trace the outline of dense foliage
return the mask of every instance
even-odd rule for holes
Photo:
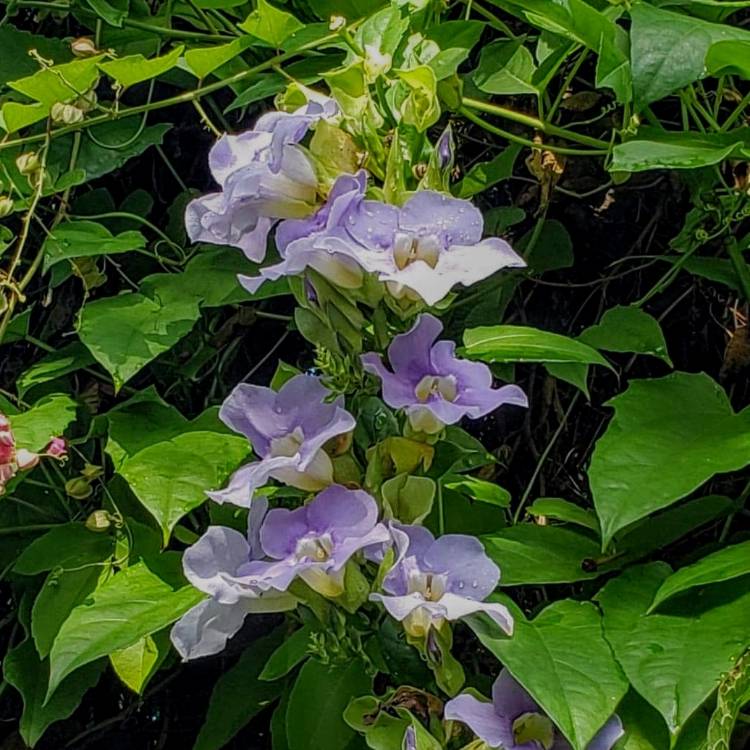
[[[256,0],[0,0],[0,452],[1,718],[16,728],[2,748],[272,748],[276,750],[483,750],[723,750],[750,742],[750,538],[747,520],[750,454],[750,265],[750,35],[746,0],[328,0]]]

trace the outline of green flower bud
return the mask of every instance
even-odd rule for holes
[[[13,212],[14,206],[14,202],[10,197],[6,196],[0,196],[0,219],[4,218]]]
[[[65,488],[66,494],[71,497],[78,500],[83,500],[91,496],[93,490],[89,482],[82,477],[77,477],[65,482]]]
[[[38,155],[32,152],[27,152],[17,157],[15,162],[18,170],[24,176],[33,174],[39,170],[41,165]]]
[[[106,511],[101,509],[92,512],[87,519],[85,523],[87,529],[95,533],[102,533],[107,531],[111,525],[111,521],[110,514]]]

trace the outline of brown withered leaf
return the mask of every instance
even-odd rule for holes
[[[735,376],[750,366],[750,327],[747,325],[740,325],[733,332],[725,350],[723,362],[719,373],[720,379],[723,379]]]
[[[560,108],[569,111],[584,112],[594,107],[601,99],[601,94],[594,91],[582,91],[565,97],[560,104]]]
[[[545,207],[550,201],[552,190],[561,177],[565,169],[565,157],[545,149],[533,149],[532,153],[527,157],[525,163],[530,173],[539,181],[541,189],[540,208]],[[544,145],[541,137],[537,134],[534,138],[535,144]]]

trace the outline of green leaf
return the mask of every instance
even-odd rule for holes
[[[734,579],[750,573],[750,541],[726,547],[704,557],[695,563],[679,569],[665,580],[658,590],[650,607],[649,613],[653,611],[664,602],[677,594],[695,587]]]
[[[599,544],[590,537],[576,531],[558,526],[543,526],[535,524],[520,524],[480,537],[488,555],[501,566],[502,575],[500,585],[505,586],[568,583],[598,577],[598,571],[584,571],[584,561],[597,558],[599,554]]]
[[[445,79],[457,72],[459,66],[469,55],[474,46],[478,43],[486,24],[476,20],[458,20],[454,21],[447,21],[433,25],[426,30],[426,37],[436,43],[440,50],[435,56],[430,58],[427,62],[434,71],[438,81]]]
[[[530,269],[538,273],[570,267],[574,264],[573,243],[569,233],[563,224],[555,220],[545,220],[530,252],[526,254],[526,249],[531,241],[535,234],[533,229],[524,235],[517,244],[517,249],[523,254],[527,261]]]
[[[397,519],[402,523],[413,524],[422,522],[429,514],[432,508],[436,490],[436,483],[431,478],[401,474],[384,481],[380,489],[383,501],[384,518]]]
[[[671,366],[672,362],[668,354],[663,333],[659,324],[653,317],[639,308],[630,306],[617,306],[607,310],[597,324],[586,329],[578,336],[579,340],[595,348],[613,352],[629,352],[652,355],[661,359]]]
[[[45,118],[49,112],[50,106],[42,103],[24,104],[12,101],[3,103],[0,112],[0,123],[7,133],[12,133],[27,127]]]
[[[249,648],[245,650],[235,665],[223,674],[216,683],[211,696],[205,721],[196,740],[193,750],[220,750],[226,747],[232,738],[258,713],[281,694],[284,687],[283,683],[275,684],[262,681],[259,677],[264,664],[283,636],[283,629],[278,629],[269,635],[254,642]]]
[[[547,362],[597,364],[609,367],[608,362],[594,349],[583,343],[562,335],[523,326],[502,325],[472,328],[464,331],[464,354],[473,359],[478,359],[488,362]]]
[[[707,375],[678,372],[660,379],[631,381],[627,390],[608,402],[616,412],[606,431],[595,446],[588,474],[596,509],[601,523],[603,546],[607,546],[614,534],[628,525],[686,496],[715,474],[737,470],[750,463],[750,407],[735,415],[725,391]]]
[[[89,366],[94,363],[94,359],[85,347],[77,341],[48,354],[22,373],[15,383],[18,393],[21,398],[33,387],[56,379]]]
[[[593,512],[569,501],[558,498],[537,498],[525,511],[529,514],[536,517],[542,517],[574,524],[590,529],[598,534],[599,526],[597,519]]]
[[[118,296],[100,299],[86,304],[81,312],[78,330],[80,338],[100,364],[112,375],[117,390],[150,361],[170,348],[191,330],[200,313],[198,304],[192,297],[181,301],[171,301],[167,305],[136,292],[127,292]]]
[[[110,662],[119,679],[134,692],[141,695],[149,681],[157,671],[168,654],[171,647],[167,629],[152,636],[146,635],[127,648],[112,652],[109,656]]]
[[[124,88],[127,88],[141,82],[156,78],[170,70],[176,66],[184,49],[184,45],[180,45],[165,55],[150,59],[146,59],[141,53],[106,62],[99,63],[98,68]]]
[[[440,107],[437,94],[437,81],[436,76],[432,68],[426,65],[422,65],[406,70],[399,70],[395,71],[400,80],[404,82],[408,88],[409,92],[401,107],[402,120],[405,124],[414,126],[418,132],[423,132],[432,125],[436,123],[440,116]]]
[[[68,718],[78,706],[86,692],[98,682],[104,665],[102,661],[90,664],[71,674],[60,684],[59,689],[45,699],[49,674],[49,667],[46,661],[40,661],[31,639],[26,639],[22,644],[8,651],[3,662],[3,672],[5,679],[19,691],[23,699],[24,706],[19,725],[19,731],[26,744],[33,747],[52,723]]]
[[[523,44],[523,37],[512,41],[496,41],[483,48],[480,57],[479,64],[473,75],[473,80],[476,86],[481,90],[491,94],[505,95],[522,94],[539,94],[538,90],[532,81],[536,68],[532,54]]]
[[[165,628],[202,600],[205,595],[188,585],[175,589],[156,575],[141,562],[116,574],[94,592],[85,603],[75,608],[60,630],[50,653],[50,680],[47,695],[51,697],[65,677],[77,669],[101,657],[132,645],[144,636]]]
[[[98,77],[97,63],[101,60],[101,56],[97,56],[86,59],[81,59],[39,70],[31,76],[8,82],[9,87],[35,101],[45,105],[44,117],[53,104],[76,98],[90,89]]]
[[[641,128],[637,137],[624,143],[614,146],[609,167],[610,172],[638,172],[662,168],[669,169],[694,169],[718,164],[733,155],[744,156],[750,148],[750,128],[744,127],[725,133],[665,132],[649,128]]]
[[[512,175],[516,160],[522,148],[515,144],[511,144],[490,160],[473,165],[464,177],[456,186],[454,192],[458,198],[469,198],[508,178]]]
[[[750,33],[732,25],[717,24],[679,13],[655,7],[647,3],[636,3],[630,10],[632,24],[630,33],[633,86],[636,106],[643,107],[703,77],[706,73],[706,56],[713,44],[722,41],[750,41]]]
[[[69,424],[75,420],[76,412],[76,404],[65,394],[52,394],[44,397],[30,409],[14,416],[12,422],[12,426],[17,448],[23,448],[33,451],[41,451],[49,442],[52,437],[61,436]]]
[[[714,42],[709,49],[705,61],[707,75],[713,76],[728,75],[737,75],[745,79],[750,79],[750,39]]]
[[[44,242],[43,248],[45,256],[43,269],[44,273],[53,265],[65,259],[124,253],[145,248],[146,240],[139,231],[127,231],[115,236],[103,225],[90,221],[66,221],[57,226]]]
[[[148,446],[123,462],[118,469],[140,501],[159,523],[166,545],[174,527],[182,517],[206,501],[206,491],[220,488],[249,452],[247,440],[243,437],[231,434],[203,431],[192,431],[176,435],[167,441]]]
[[[35,35],[6,24],[0,28],[0,48],[4,51],[0,61],[0,85],[19,77],[33,75],[39,68],[38,63],[27,53],[34,48],[44,59],[52,59],[58,63],[67,61],[72,57],[70,46],[61,39],[51,38],[39,35]]]
[[[734,728],[741,710],[750,699],[750,651],[746,651],[730,671],[722,680],[718,688],[716,708],[710,720],[706,735],[706,750],[724,750],[731,746],[730,742]]]
[[[514,635],[509,638],[504,636],[496,625],[487,616],[469,618],[468,623],[485,647],[491,651],[542,707],[576,750],[584,750],[593,737],[614,712],[617,705],[626,692],[628,685],[602,633],[601,617],[596,607],[591,602],[558,601],[546,607],[532,620],[526,620],[521,610],[507,597],[501,597],[502,602],[510,608],[515,620]]]
[[[453,474],[448,474],[443,478],[442,483],[445,488],[458,492],[476,501],[503,508],[509,507],[511,499],[510,493],[495,483],[480,479],[476,477]]]
[[[589,399],[588,378],[590,366],[585,364],[567,363],[546,363],[544,366],[550,376],[557,379],[570,384],[577,388]]]
[[[737,659],[750,641],[747,624],[750,613],[750,591],[746,585],[739,589],[734,581],[705,590],[700,599],[688,598],[683,608],[675,608],[664,614],[646,614],[655,594],[672,572],[665,563],[653,563],[629,569],[598,592],[597,599],[604,613],[604,631],[617,659],[634,688],[662,714],[672,735],[677,735],[686,722],[716,688],[729,665]]]
[[[252,37],[241,37],[226,44],[202,48],[194,48],[185,52],[185,61],[189,69],[201,80],[240,54],[249,47],[256,43]]]
[[[343,721],[343,713],[351,698],[371,692],[372,681],[362,662],[355,658],[344,665],[328,667],[313,659],[309,659],[303,666],[291,691],[286,718],[286,727],[289,750],[344,750],[354,735],[354,731]]]
[[[243,30],[276,48],[280,48],[285,39],[293,33],[302,29],[304,25],[290,13],[279,9],[264,0],[257,0],[256,8],[239,27]]]
[[[273,681],[285,676],[308,656],[308,650],[310,643],[310,636],[313,631],[309,626],[303,626],[287,637],[273,652],[268,659],[259,675],[258,680]]]

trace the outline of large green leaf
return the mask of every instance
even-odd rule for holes
[[[488,161],[483,161],[472,166],[462,180],[455,186],[454,194],[461,198],[468,198],[489,188],[497,183],[510,177],[513,171],[516,160],[522,148],[515,144],[511,144]]]
[[[725,391],[707,375],[678,372],[659,379],[632,381],[626,391],[608,402],[616,410],[606,432],[596,444],[588,474],[596,508],[601,523],[604,547],[620,529],[686,496],[715,474],[737,470],[750,463],[750,407],[735,415]]]
[[[488,362],[544,362],[575,363],[609,365],[602,355],[588,345],[562,335],[524,326],[503,325],[473,328],[465,330],[463,338],[466,356]]]
[[[216,432],[202,431],[192,431],[177,435],[166,441],[149,446],[124,461],[118,471],[126,480],[137,497],[158,522],[162,530],[166,545],[174,527],[183,516],[206,501],[206,491],[219,489],[231,473],[249,453],[248,443],[245,437]]]
[[[354,735],[354,731],[344,722],[343,713],[351,699],[370,692],[372,683],[361,660],[352,658],[347,664],[339,666],[327,666],[314,659],[310,659],[302,667],[290,695],[286,718],[286,728],[289,750],[344,750]]]
[[[76,416],[76,404],[65,394],[51,394],[43,398],[29,410],[13,416],[12,426],[17,448],[23,448],[33,451],[40,451],[46,446],[52,437],[60,436]]]
[[[243,30],[275,48],[279,48],[284,40],[295,32],[303,28],[303,24],[291,14],[281,10],[264,0],[258,0],[256,8],[240,26]]]
[[[532,81],[536,68],[532,54],[523,43],[523,38],[511,41],[496,41],[482,49],[478,66],[473,75],[473,81],[479,89],[491,94],[509,95],[518,94],[537,94],[538,90]]]
[[[259,675],[259,680],[272,681],[279,679],[287,674],[299,664],[308,656],[312,630],[309,626],[303,626],[287,637],[269,656]]]
[[[615,653],[616,657],[634,688],[661,713],[673,735],[677,735],[694,712],[717,687],[722,676],[750,642],[750,631],[747,626],[750,616],[750,589],[746,578],[740,587],[733,581],[706,589],[700,597],[690,597],[663,614],[646,614],[656,593],[671,573],[670,567],[662,562],[629,569],[602,589],[597,596],[604,613],[604,632]]]
[[[232,668],[224,672],[217,682],[212,692],[205,721],[193,746],[193,750],[221,750],[258,713],[281,694],[284,687],[283,683],[273,684],[260,680],[259,676],[268,657],[279,644],[283,636],[283,629],[278,629],[267,636],[254,641],[243,653]]]
[[[205,595],[188,585],[176,589],[156,575],[144,563],[139,563],[115,575],[95,591],[85,602],[74,609],[58,633],[50,654],[50,676],[48,696],[52,695],[65,677],[78,668],[108,654],[129,647],[144,636],[159,631],[176,620],[189,609],[199,603]]]
[[[649,611],[654,610],[661,604],[675,595],[692,588],[718,582],[734,579],[750,573],[750,540],[717,551],[688,566],[681,568],[667,578],[660,587],[655,596]]]
[[[35,745],[50,724],[67,718],[75,711],[84,695],[98,681],[104,666],[104,661],[91,663],[69,675],[54,693],[47,694],[49,667],[47,661],[41,661],[30,638],[21,644],[9,650],[3,662],[3,672],[5,679],[19,691],[23,699],[24,706],[19,725],[20,734],[30,748]]]
[[[246,36],[222,45],[190,49],[185,54],[185,62],[189,68],[198,78],[202,79],[242,53],[246,49],[256,42],[252,36]]]
[[[714,76],[723,75],[738,75],[746,79],[750,78],[750,39],[723,41],[713,43],[709,49],[705,61],[707,74]]]
[[[200,313],[197,301],[190,296],[182,300],[171,300],[168,305],[157,299],[153,299],[136,292],[127,292],[118,296],[100,299],[86,304],[81,312],[78,330],[80,338],[100,364],[112,375],[117,390],[150,361],[169,349],[191,330]]]
[[[23,372],[16,382],[16,387],[21,398],[33,387],[65,375],[91,365],[94,361],[93,357],[81,343],[74,342],[48,354]]]
[[[70,46],[61,39],[50,38],[39,35],[34,35],[7,24],[0,28],[0,49],[4,50],[0,61],[0,85],[24,75],[31,75],[38,70],[38,63],[27,53],[34,48],[43,57],[59,63],[69,60],[72,56]]]
[[[113,652],[109,655],[110,663],[121,681],[137,694],[141,695],[146,686],[170,652],[171,646],[167,629],[152,635],[145,635],[129,647]]]
[[[532,620],[526,620],[521,610],[506,596],[500,600],[510,608],[515,620],[513,637],[505,637],[493,622],[485,616],[470,618],[469,624],[484,645],[489,649],[536,700],[577,750],[584,750],[593,737],[614,712],[628,685],[603,636],[600,613],[591,602],[558,601],[547,607]]]
[[[118,84],[124,88],[155,78],[175,67],[184,49],[182,44],[165,55],[151,59],[146,59],[141,53],[98,64],[101,71],[115,80]]]
[[[543,526],[535,524],[520,524],[480,537],[487,553],[501,568],[501,586],[510,586],[528,584],[546,584],[567,583],[596,577],[599,573],[587,569],[584,561],[596,558],[599,554],[599,544],[590,537],[576,531],[556,526]]]
[[[703,77],[706,71],[705,63],[707,54],[714,43],[724,41],[750,41],[750,33],[733,25],[717,24],[669,10],[658,8],[645,2],[634,4],[630,10],[631,20],[631,59],[634,97],[637,107],[643,107]]]

